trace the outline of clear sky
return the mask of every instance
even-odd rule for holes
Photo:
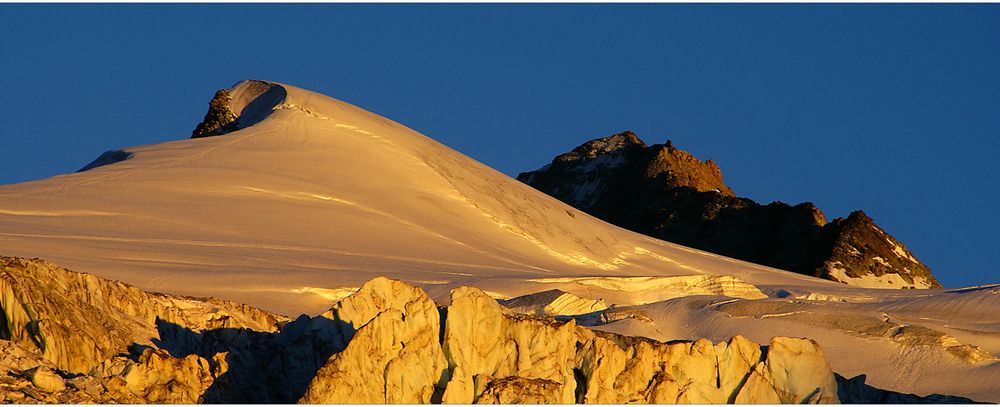
[[[108,149],[186,138],[204,114],[213,92],[246,78],[282,81],[342,99],[407,125],[509,175],[537,168],[586,140],[630,129],[650,144],[672,139],[676,146],[717,162],[735,193],[761,201],[814,202],[832,219],[861,208],[910,248],[947,287],[1000,281],[1000,267],[994,257],[1000,248],[1000,6],[994,5],[107,5],[4,5],[0,5],[0,183],[14,183],[75,171]]]

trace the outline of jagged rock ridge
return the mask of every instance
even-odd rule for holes
[[[662,342],[595,331],[575,324],[511,313],[477,288],[461,287],[453,290],[449,307],[438,307],[423,290],[388,278],[375,278],[319,316],[291,321],[248,307],[219,300],[182,298],[142,292],[128,285],[62,269],[44,261],[4,257],[2,261],[4,278],[0,346],[0,401],[10,403],[90,403],[298,402],[311,403],[573,403],[679,402],[696,403],[861,402],[875,400],[921,401],[865,386],[863,377],[847,380],[834,375],[817,343],[806,339],[776,337],[764,347],[738,336],[716,345],[707,340]],[[100,350],[69,359],[49,349],[93,346]],[[130,336],[142,339],[144,331],[153,337],[147,343],[126,345]],[[933,401],[969,401],[938,396]]]
[[[761,205],[749,199],[737,197],[724,182],[718,166],[710,160],[704,162],[673,146],[671,142],[648,146],[630,131],[589,141],[569,152],[558,156],[549,164],[538,170],[519,174],[519,180],[607,222],[650,236],[751,262],[865,287],[922,288],[941,287],[928,269],[898,241],[875,224],[873,220],[861,211],[828,222],[820,209],[808,202],[792,206],[779,202]]]

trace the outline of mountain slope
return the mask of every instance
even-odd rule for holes
[[[762,205],[746,198],[738,198],[724,182],[718,166],[712,161],[703,162],[670,144],[648,146],[630,131],[590,141],[558,157],[540,170],[519,174],[518,179],[590,214],[624,228],[669,241],[752,262],[858,286],[894,288],[931,288],[940,286],[927,267],[918,260],[899,242],[875,224],[873,220],[861,211],[855,211],[846,219],[838,218],[828,223],[822,212],[809,202],[793,206],[778,202]]]
[[[520,284],[501,283],[490,289],[508,297],[543,290],[540,283],[523,282],[532,278],[606,275],[617,276],[666,276],[725,273],[759,283],[814,284],[810,279],[725,259],[611,227],[401,125],[332,98],[289,86],[248,80],[229,90],[232,111],[241,111],[230,134],[122,149],[123,159],[82,172],[0,188],[0,236],[7,254],[43,257],[75,269],[125,281],[147,289],[238,300],[285,314],[325,310],[332,289],[357,286],[377,274],[404,278],[442,296],[459,282],[493,279],[518,280]]]

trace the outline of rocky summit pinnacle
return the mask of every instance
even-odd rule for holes
[[[589,141],[567,153],[559,155],[549,164],[538,170],[519,174],[517,179],[611,224],[661,239],[756,263],[863,287],[906,288],[931,288],[940,286],[927,267],[898,241],[878,226],[864,212],[856,211],[845,219],[839,218],[828,222],[820,209],[808,202],[792,206],[779,202],[762,205],[746,198],[738,198],[725,183],[720,168],[712,160],[702,161],[670,143],[647,145],[630,131]]]
[[[273,82],[254,80],[245,80],[239,82],[229,89],[222,89],[217,91],[209,103],[209,108],[202,121],[196,127],[192,134],[191,138],[201,138],[221,135],[233,132],[250,126],[258,122],[268,115],[273,108],[283,102],[287,94],[284,88]]]
[[[231,130],[238,116],[231,110],[230,106],[231,98],[227,89],[222,89],[217,91],[209,103],[209,109],[206,113],[203,121],[198,124],[192,134],[192,138],[208,137],[225,133]]]
[[[647,145],[630,131],[626,131],[611,136],[592,140],[587,142],[568,153],[559,156],[557,159],[561,161],[577,161],[589,158],[593,158],[599,155],[611,154],[631,148],[643,148]]]
[[[684,151],[674,148],[670,142],[649,146],[629,130],[614,135],[589,141],[567,153],[559,155],[547,166],[537,171],[522,173],[518,179],[583,210],[602,205],[607,198],[605,194],[615,183],[624,182],[637,186],[633,180],[643,180],[643,187],[662,188],[686,187],[698,191],[711,191],[730,196],[734,194],[723,181],[721,172],[716,164],[710,160],[706,162],[701,161]]]

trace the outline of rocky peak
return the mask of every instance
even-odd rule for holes
[[[287,91],[279,84],[265,81],[253,80],[245,80],[238,83],[231,88],[218,90],[209,103],[209,109],[204,118],[196,127],[192,134],[192,139],[222,135],[250,126],[262,120],[277,106],[283,102],[287,95]]]
[[[577,161],[596,158],[594,157],[637,148],[645,148],[646,144],[631,131],[624,131],[607,137],[599,138],[591,140],[575,148],[571,152],[560,155],[555,159],[559,161]]]
[[[231,131],[234,123],[237,119],[238,115],[230,109],[230,104],[232,100],[227,89],[222,89],[217,91],[209,103],[209,109],[204,118],[196,127],[192,134],[192,138],[198,138],[214,136]]]
[[[675,148],[669,139],[666,144],[652,146],[656,154],[646,167],[645,176],[649,178],[661,177],[664,185],[669,188],[686,187],[702,192],[711,191],[734,197],[732,190],[724,183],[721,170],[713,160],[702,161],[685,151]]]
[[[743,260],[854,285],[891,288],[928,288],[940,286],[928,269],[899,242],[877,226],[871,218],[859,211],[844,219],[828,222],[820,209],[808,202],[792,206],[779,202],[762,205],[749,199],[737,197],[724,182],[720,167],[711,160],[703,161],[676,147],[671,141],[648,146],[629,131],[609,137],[590,141],[557,158],[541,169],[520,174],[518,180],[609,223],[654,237]]]
[[[873,287],[921,288],[941,286],[931,273],[930,269],[919,261],[903,244],[880,228],[870,216],[859,210],[851,213],[846,219],[840,218],[833,220],[828,226],[834,236],[831,257],[823,264],[827,278],[849,284]]]
[[[675,148],[672,143],[648,145],[632,132],[626,131],[611,136],[588,141],[569,152],[558,156],[548,165],[539,170],[520,174],[517,178],[561,200],[583,209],[598,206],[613,206],[617,204],[606,199],[616,194],[635,195],[640,189],[689,188],[699,191],[710,191],[731,196],[733,191],[723,182],[721,171],[713,161],[701,161],[685,151]]]

